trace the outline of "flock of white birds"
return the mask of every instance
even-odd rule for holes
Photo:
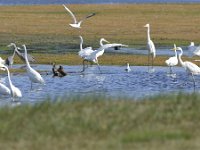
[[[22,93],[20,89],[13,85],[8,67],[12,67],[14,60],[15,53],[19,56],[21,60],[25,62],[26,66],[26,71],[29,78],[31,82],[31,89],[32,87],[32,83],[37,83],[44,84],[45,82],[40,73],[35,70],[30,66],[30,62],[34,62],[34,57],[30,56],[32,55],[27,54],[27,50],[25,45],[22,45],[23,49],[24,49],[24,53],[19,52],[20,48],[18,47],[13,43],[7,46],[12,47],[13,45],[14,49],[14,53],[5,60],[3,60],[0,56],[0,70],[7,71],[8,79],[8,86],[4,85],[5,84],[0,83],[0,94],[7,95],[9,95],[14,98],[18,97],[22,97]],[[98,49],[94,50],[90,47],[83,48],[83,40],[82,36],[78,36],[80,37],[80,50],[78,54],[83,60],[83,68],[82,72],[85,71],[86,67],[85,62],[96,63],[100,71],[100,69],[98,61],[98,57],[102,56],[104,54],[104,50],[113,47],[127,47],[127,45],[115,43],[110,44],[106,39],[102,38],[100,40],[100,46]],[[177,47],[174,43],[174,48],[171,50],[174,50],[175,54],[174,56],[165,61],[165,63],[169,66],[170,70],[170,74],[172,74],[172,67],[177,65],[179,61],[180,65],[185,68],[188,73],[192,75],[194,84],[194,88],[195,86],[195,82],[194,75],[200,74],[200,68],[195,64],[191,62],[187,61],[183,61],[181,57],[183,55],[183,51],[181,47]],[[156,49],[154,44],[150,36],[150,24],[147,24],[143,27],[147,28],[147,38],[148,60],[148,64],[150,67],[150,58],[151,60],[151,70],[154,70],[153,67],[154,60],[156,56]],[[73,23],[68,24],[74,28],[80,29],[83,21],[93,16],[95,16],[95,13],[92,13],[83,18],[82,20],[78,21],[77,20],[75,16],[72,12],[67,6],[63,4],[63,6],[71,16],[73,20]],[[191,53],[191,57],[195,55],[200,56],[200,48],[195,46],[193,41],[188,48]],[[132,71],[131,70],[128,62],[127,64],[127,68],[125,70],[128,72]],[[106,44],[102,42],[106,42],[108,44]],[[181,51],[178,54],[177,51]],[[200,61],[200,60],[196,60],[196,61]],[[149,72],[149,68],[148,66],[148,70]]]

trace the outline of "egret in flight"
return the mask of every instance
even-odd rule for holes
[[[27,50],[25,45],[22,45],[24,49],[25,53],[26,68],[27,73],[31,82],[31,89],[32,87],[32,83],[39,83],[44,84],[44,80],[40,74],[35,70],[32,68],[31,67],[28,60],[27,55]]]
[[[183,61],[181,57],[182,57],[183,53],[183,51],[181,47],[177,47],[173,49],[181,52],[178,54],[178,58],[179,62],[183,68],[185,68],[188,73],[192,75],[194,86],[195,89],[195,80],[194,75],[199,75],[200,73],[200,68],[195,64],[191,62],[187,61]]]
[[[176,49],[176,45],[174,43],[174,49],[171,50],[175,50],[175,56],[171,57],[164,62],[168,65],[166,66],[169,66],[170,70],[170,74],[172,74],[172,67],[177,65],[178,63],[177,53]]]
[[[148,56],[148,66],[149,66],[150,56],[151,54],[151,59],[152,71],[153,69],[153,63],[156,56],[156,51],[155,46],[153,42],[150,37],[150,25],[149,24],[145,24],[147,25],[143,26],[147,28],[147,42]],[[149,67],[147,68],[149,69]]]
[[[84,20],[89,18],[95,15],[95,13],[92,13],[88,15],[84,18],[82,20],[78,21],[77,20],[75,16],[72,12],[67,6],[63,4],[63,6],[69,13],[73,19],[74,22],[70,24],[68,24],[72,27],[77,28],[81,28],[81,24]]]
[[[8,68],[4,65],[0,65],[0,69],[4,71],[6,70],[8,75],[9,86],[11,95],[13,98],[18,97],[22,97],[22,94],[19,88],[15,87],[12,83],[10,76],[10,73]]]

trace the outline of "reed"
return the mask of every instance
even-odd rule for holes
[[[175,150],[191,149],[196,150],[200,148],[199,142],[200,136],[199,128],[200,98],[198,94],[183,94],[181,93],[176,95],[162,95],[151,98],[145,98],[142,100],[136,101],[124,98],[118,99],[114,99],[99,95],[81,97],[77,96],[64,98],[65,99],[45,100],[44,102],[33,105],[22,105],[14,108],[8,107],[4,107],[0,109],[0,148],[10,150],[14,148],[16,150],[31,150],[46,149],[50,150],[61,149],[69,149],[76,150],[81,149],[114,150],[127,149],[152,150],[159,149],[166,150],[170,149]]]

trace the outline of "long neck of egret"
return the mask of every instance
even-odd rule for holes
[[[8,76],[9,86],[12,94],[12,85],[13,87],[12,82],[10,77],[10,73],[9,70],[5,65],[6,72],[7,71]]]
[[[150,41],[150,26],[148,26],[147,29],[147,40]]]
[[[82,50],[83,49],[82,44],[83,44],[83,40],[81,36],[80,37],[80,41],[81,39],[80,46],[80,50]]]
[[[27,50],[25,45],[23,45],[25,52],[25,59],[27,67],[30,68],[30,66],[27,56]]]
[[[183,53],[182,49],[180,49],[181,53],[179,55],[178,53],[178,58],[180,63],[183,68],[184,66],[184,62],[183,62],[181,57]]]

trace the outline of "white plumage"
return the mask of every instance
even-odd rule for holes
[[[32,68],[31,67],[28,60],[27,55],[27,50],[25,45],[22,45],[25,51],[25,56],[26,66],[26,70],[28,75],[31,82],[31,86],[32,86],[32,82],[35,83],[39,83],[44,84],[44,80],[40,74],[35,70]]]
[[[152,61],[152,69],[153,67],[153,63],[154,59],[156,56],[156,51],[155,46],[153,42],[150,37],[150,25],[149,24],[145,24],[147,25],[143,26],[147,28],[147,48],[149,53],[148,56],[148,66],[149,64],[149,58],[151,54],[152,58],[151,57]]]

